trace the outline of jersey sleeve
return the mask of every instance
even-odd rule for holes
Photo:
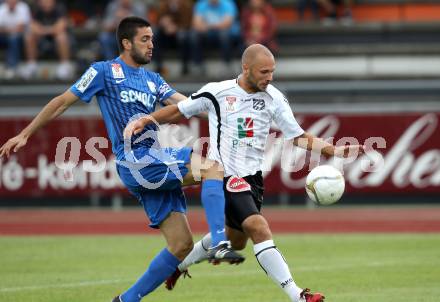
[[[104,74],[103,67],[102,63],[98,62],[89,67],[89,68],[74,85],[71,86],[70,91],[83,101],[87,103],[91,101],[92,97],[100,92],[104,89]]]
[[[160,75],[157,75],[157,82],[156,84],[158,88],[158,97],[157,99],[161,105],[165,105],[164,102],[166,100],[171,96],[177,92],[172,88],[169,85]]]
[[[206,97],[208,94],[211,95],[206,88],[209,87],[209,83],[203,87],[196,93],[192,94],[187,100],[182,101],[177,104],[180,112],[187,118],[199,114],[203,112],[209,112],[212,108],[211,104],[212,104],[210,99]]]
[[[276,107],[274,111],[274,115],[273,118],[275,122],[287,140],[292,139],[301,135],[305,132],[301,127],[296,120],[290,107],[287,100],[283,96],[283,99],[275,99]]]

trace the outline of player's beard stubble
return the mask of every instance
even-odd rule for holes
[[[142,65],[148,64],[152,61],[151,60],[148,56],[148,54],[143,55],[136,47],[133,47],[130,52],[130,55],[135,63]]]
[[[245,76],[245,80],[250,88],[255,92],[257,92],[264,91],[258,87],[258,84],[255,78],[255,76],[254,78],[251,72],[246,78]]]

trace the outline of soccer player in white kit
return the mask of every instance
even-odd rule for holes
[[[175,122],[183,116],[187,118],[208,111],[209,120],[210,142],[209,158],[222,163],[225,170],[226,226],[226,234],[234,249],[243,250],[249,237],[252,241],[255,256],[264,272],[295,302],[321,302],[325,299],[322,294],[298,287],[293,279],[288,266],[280,251],[275,246],[268,223],[260,213],[264,188],[261,169],[266,141],[272,121],[276,123],[287,140],[292,140],[294,145],[329,156],[343,157],[353,153],[363,153],[364,149],[362,145],[342,146],[334,146],[304,131],[296,121],[288,102],[282,93],[271,84],[275,67],[275,60],[271,52],[264,45],[254,44],[245,49],[242,58],[242,74],[236,79],[207,84],[189,98],[175,105],[164,108],[129,124],[125,130],[125,136],[128,137],[139,132],[154,120],[159,123]],[[166,287],[171,290],[182,273],[187,274],[187,268],[191,265],[207,259],[207,249],[210,245],[210,234],[196,243],[193,250],[178,267],[177,271],[166,281]]]

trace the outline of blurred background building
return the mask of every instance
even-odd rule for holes
[[[181,93],[191,94],[207,82],[236,77],[240,71],[240,55],[245,46],[255,42],[265,44],[276,54],[277,66],[274,82],[285,94],[291,103],[296,116],[305,129],[323,137],[335,137],[335,142],[345,137],[356,137],[361,143],[372,137],[382,137],[387,146],[376,146],[384,157],[384,165],[375,173],[362,173],[359,161],[344,165],[348,190],[341,203],[440,203],[440,79],[440,0],[272,0],[198,0],[111,0],[88,1],[34,0],[2,0],[0,8],[0,143],[19,131],[41,108],[49,99],[68,88],[91,62],[116,56],[115,26],[120,19],[129,15],[145,16],[153,25],[155,36],[154,62],[146,68],[161,72],[162,76]],[[107,136],[96,105],[77,104],[60,120],[38,133],[30,142],[35,147],[27,148],[9,160],[0,160],[0,206],[65,205],[119,206],[137,203],[122,189],[111,161],[97,173],[74,168],[72,177],[55,167],[55,153],[59,140],[66,136],[78,137],[81,142],[80,163],[91,158],[86,151],[86,145],[92,137]],[[275,204],[302,204],[307,203],[303,187],[309,165],[296,172],[280,170],[281,156],[275,144],[267,146],[273,154],[270,172],[266,173],[267,202]],[[177,130],[168,127],[165,138],[171,133],[182,139],[207,135],[206,122],[193,119]],[[96,146],[109,159],[111,153],[110,146]],[[198,205],[195,190],[189,189],[190,202]],[[302,159],[309,163],[310,157],[296,151],[297,160]]]

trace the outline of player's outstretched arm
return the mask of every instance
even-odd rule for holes
[[[4,156],[9,157],[11,152],[11,151],[16,152],[21,148],[26,145],[27,141],[36,131],[55,118],[60,115],[78,99],[73,93],[68,90],[62,94],[52,99],[40,112],[32,121],[29,125],[25,128],[16,136],[8,140],[0,149],[0,159]]]
[[[176,122],[181,119],[183,115],[180,111],[177,105],[170,105],[154,112],[150,115],[142,117],[129,123],[124,130],[124,138],[128,139],[135,135],[139,133],[148,125],[154,123],[158,123],[160,124]]]
[[[177,92],[176,92],[166,100],[163,103],[167,105],[174,105],[182,101],[187,99],[187,97]],[[194,116],[196,116],[203,119],[208,120],[209,117],[207,112],[202,112],[198,114]]]
[[[293,139],[293,144],[297,146],[310,151],[317,152],[329,157],[331,156],[342,157],[349,157],[356,156],[363,154],[365,150],[363,145],[353,145],[339,146],[335,146],[309,133],[305,132],[300,136]]]
[[[180,93],[177,92],[173,94],[170,97],[163,101],[164,104],[168,106],[169,105],[174,105],[188,98],[184,95]]]

